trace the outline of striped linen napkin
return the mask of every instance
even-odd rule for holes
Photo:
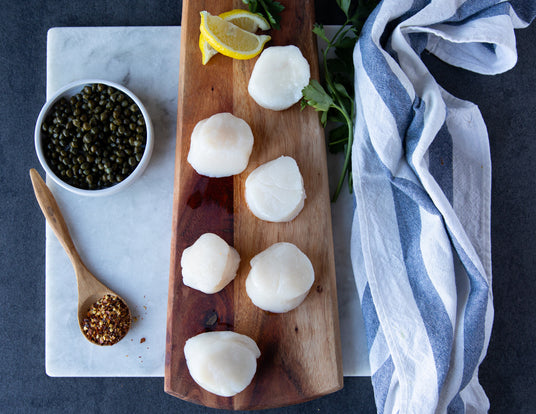
[[[352,162],[356,207],[352,236],[352,263],[365,321],[371,371],[378,413],[487,413],[489,402],[478,380],[478,368],[486,353],[493,321],[490,232],[491,165],[486,126],[476,105],[456,98],[440,88],[419,57],[425,49],[450,64],[484,74],[497,74],[513,68],[517,59],[514,28],[526,27],[536,14],[536,1],[458,0],[383,0],[369,17],[354,51],[357,113]]]

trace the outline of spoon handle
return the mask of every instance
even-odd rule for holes
[[[68,255],[71,261],[76,268],[82,264],[81,259],[76,249],[71,237],[66,223],[59,207],[52,193],[36,170],[32,168],[30,171],[30,175],[35,195],[41,209],[49,225],[52,229]]]

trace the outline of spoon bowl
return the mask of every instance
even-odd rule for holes
[[[30,169],[30,175],[35,195],[41,209],[47,221],[65,250],[74,268],[77,281],[78,293],[78,318],[79,326],[86,339],[95,344],[100,345],[112,345],[118,342],[125,336],[129,329],[131,324],[131,315],[125,300],[97,279],[87,268],[83,262],[74,244],[60,209],[53,195],[39,174],[35,169]],[[90,338],[86,333],[84,329],[85,321],[92,306],[108,295],[116,298],[123,303],[127,311],[122,324],[121,335],[103,343],[95,339]]]

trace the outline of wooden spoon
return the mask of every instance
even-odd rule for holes
[[[124,337],[130,327],[131,319],[131,314],[125,301],[116,293],[102,283],[87,269],[74,245],[67,226],[60,209],[53,195],[39,174],[35,169],[30,169],[30,175],[36,198],[44,214],[47,221],[65,250],[73,266],[77,280],[78,292],[78,320],[80,329],[84,335],[89,341],[98,345],[112,345]],[[128,324],[121,336],[111,343],[101,343],[88,337],[83,330],[84,318],[86,318],[89,308],[106,295],[116,296],[125,306],[128,311]]]

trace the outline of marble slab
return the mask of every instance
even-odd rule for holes
[[[107,197],[89,198],[71,194],[46,179],[64,213],[75,243],[88,267],[106,284],[123,296],[129,304],[135,319],[131,330],[125,339],[112,347],[98,347],[87,342],[79,331],[76,319],[76,281],[72,267],[55,236],[48,226],[46,231],[46,373],[50,376],[77,376],[81,377],[108,376],[163,376],[171,229],[180,36],[180,27],[128,27],[50,28],[47,41],[47,96],[69,82],[84,78],[100,78],[117,82],[129,88],[144,102],[151,116],[155,130],[155,147],[149,166],[140,179],[124,191]],[[344,191],[338,202],[332,205],[332,210],[344,374],[348,376],[369,375],[363,322],[349,258],[350,230],[354,207],[353,196]],[[330,155],[328,161],[332,186],[337,180],[341,157]]]

